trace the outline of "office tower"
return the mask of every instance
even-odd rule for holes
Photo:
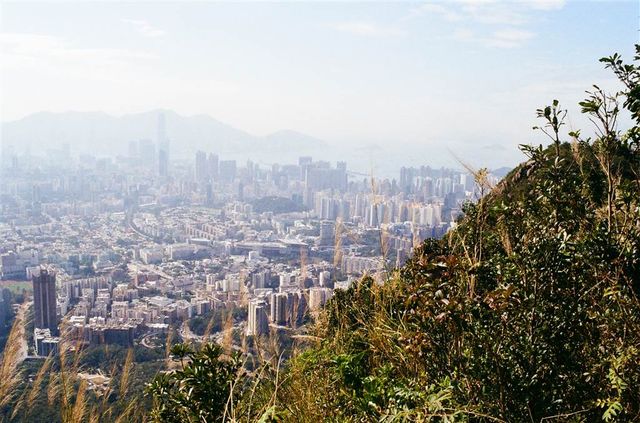
[[[195,158],[195,176],[196,182],[203,184],[207,182],[209,177],[208,173],[208,163],[206,153],[202,151],[197,151]]]
[[[52,335],[58,335],[58,323],[56,309],[56,277],[55,273],[50,273],[46,268],[41,268],[39,274],[34,275],[32,279],[33,283],[34,301],[34,327],[40,329],[49,329]]]
[[[208,157],[208,168],[209,176],[212,180],[216,180],[218,179],[219,169],[219,159],[217,155],[212,153],[210,153]]]

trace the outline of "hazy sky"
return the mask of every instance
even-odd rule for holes
[[[638,1],[566,2],[559,0],[507,2],[475,1],[412,3],[299,2],[295,3],[125,2],[2,2],[0,31],[2,94],[1,121],[14,120],[37,111],[104,111],[115,115],[165,107],[186,115],[203,113],[259,136],[279,129],[295,129],[337,144],[413,145],[417,148],[448,146],[461,155],[502,154],[512,158],[516,145],[538,140],[531,130],[535,109],[557,97],[570,108],[572,124],[583,125],[575,104],[592,83],[617,88],[610,74],[596,59],[617,51],[631,59],[634,43],[638,42]]]

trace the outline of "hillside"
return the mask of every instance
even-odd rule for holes
[[[476,204],[469,204],[457,228],[441,241],[427,240],[407,263],[381,285],[366,277],[345,291],[337,291],[313,329],[312,345],[301,351],[284,367],[276,350],[265,358],[259,372],[245,374],[238,363],[236,374],[224,367],[231,393],[223,414],[211,415],[206,388],[181,404],[172,401],[190,391],[190,374],[199,374],[201,356],[232,366],[216,352],[185,352],[196,361],[181,371],[155,381],[150,392],[155,400],[153,418],[158,421],[194,421],[205,414],[205,421],[285,421],[289,422],[458,421],[488,422],[595,421],[638,421],[640,417],[640,161],[639,139],[640,68],[613,57],[602,60],[619,77],[626,90],[616,97],[595,89],[581,105],[597,127],[598,138],[584,140],[579,132],[563,133],[566,114],[557,101],[537,111],[543,130],[553,142],[547,147],[522,146],[529,160],[510,172],[496,188],[487,186],[485,171],[476,172],[477,183],[489,193]],[[615,125],[620,111],[618,101],[632,114],[635,126],[623,130]]]

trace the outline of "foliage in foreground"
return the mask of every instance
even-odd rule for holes
[[[179,369],[157,375],[152,383],[148,386],[147,391],[155,399],[151,418],[155,421],[168,423],[193,422],[218,422],[224,420],[227,402],[234,399],[230,397],[231,387],[239,374],[240,364],[238,355],[234,355],[227,359],[222,357],[223,351],[222,347],[214,344],[204,344],[200,350],[195,350],[185,344],[177,344],[171,349],[172,356],[181,363]]]
[[[294,396],[312,398],[312,402],[282,402],[281,406],[303,421],[319,419],[356,421],[453,419],[464,420],[540,421],[546,419],[579,421],[640,419],[640,219],[640,160],[637,125],[623,133],[617,129],[618,99],[596,88],[580,106],[596,125],[596,139],[581,139],[579,133],[570,133],[573,143],[560,142],[564,113],[557,102],[537,111],[553,144],[548,148],[522,147],[529,158],[476,205],[467,204],[463,221],[443,242],[427,241],[396,276],[380,287],[367,280],[334,298],[319,329],[323,340],[320,346],[297,357],[291,368],[304,382],[293,380],[288,384]],[[638,124],[638,67],[625,65],[615,56],[604,60],[626,84],[624,103]],[[304,392],[310,385],[315,392]]]

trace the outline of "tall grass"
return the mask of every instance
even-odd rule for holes
[[[57,354],[52,353],[44,359],[32,382],[24,381],[20,367],[24,353],[23,348],[25,333],[25,320],[26,308],[22,307],[16,316],[7,344],[0,361],[0,407],[11,406],[11,414],[7,417],[12,421],[29,421],[35,417],[32,413],[41,406],[40,402],[43,398],[51,409],[56,408],[59,412],[59,418],[64,423],[73,423],[107,421],[134,421],[137,398],[130,398],[129,393],[131,373],[134,366],[134,358],[133,349],[129,349],[120,372],[116,363],[109,373],[110,383],[103,394],[102,401],[96,402],[95,394],[90,391],[88,382],[78,376],[82,371],[83,344],[77,339],[73,337],[69,329],[62,325],[61,336]],[[117,392],[118,400],[114,402],[107,401],[114,390],[112,385],[117,375],[121,376]],[[143,417],[138,414],[135,419],[140,421]],[[121,410],[118,416],[113,416],[117,410]]]
[[[21,374],[19,367],[25,353],[23,350],[23,345],[25,334],[26,307],[22,306],[17,313],[2,355],[0,365],[0,407],[4,407],[14,399],[16,386],[18,385],[21,379]]]

